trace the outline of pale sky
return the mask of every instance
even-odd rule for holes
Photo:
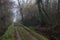
[[[15,22],[20,19],[21,19],[21,16],[19,14],[18,12],[17,14],[18,8],[13,8],[12,10],[14,15],[13,18],[13,22]],[[17,7],[18,3],[18,0],[12,0],[10,1],[16,2],[14,3],[17,4],[12,6]],[[21,5],[23,2],[24,1],[24,3],[28,2],[26,3],[29,3],[30,0],[28,0],[29,1],[27,2],[28,1],[26,0],[21,1],[23,0],[20,0]],[[31,0],[31,3],[34,3],[35,1],[36,0]]]

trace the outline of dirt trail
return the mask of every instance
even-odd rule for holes
[[[19,33],[16,27],[14,27],[15,29],[15,40],[21,40],[20,34]]]
[[[33,33],[31,33],[25,29],[24,29],[26,33],[28,34],[26,35],[28,35],[34,40],[40,40],[37,38],[33,35],[31,34]],[[21,26],[24,28],[24,24],[23,26],[21,23],[20,27]]]
[[[29,32],[30,31],[25,30],[25,31],[27,34],[28,35],[34,40],[40,40],[38,39]]]
[[[22,40],[22,37],[21,39],[18,29],[17,31],[17,27],[14,27],[15,31],[15,39],[18,40]],[[24,29],[24,30],[27,34],[29,36],[33,39],[31,40],[39,40],[37,38],[28,31]],[[21,27],[23,28],[22,25]]]

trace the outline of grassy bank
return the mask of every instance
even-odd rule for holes
[[[8,29],[5,33],[0,39],[1,40],[14,40],[14,26],[12,25],[11,24],[8,28]]]

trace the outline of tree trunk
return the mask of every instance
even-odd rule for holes
[[[22,20],[23,23],[23,17],[22,8],[19,0],[18,0],[19,8],[20,6],[19,10],[21,14]]]

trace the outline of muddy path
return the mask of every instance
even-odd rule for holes
[[[16,26],[14,27],[14,30],[15,30],[15,40],[22,40],[22,37],[20,36],[21,34],[19,32]],[[30,33],[29,31],[26,30],[26,29],[25,30],[23,26],[21,26],[24,29],[24,32],[26,32],[26,33],[32,40],[40,40]],[[20,27],[19,28],[20,28]],[[22,34],[23,35],[23,34]],[[23,37],[24,37],[24,36]]]
[[[15,40],[21,40],[20,34],[19,33],[16,27],[14,27],[15,31]]]
[[[24,28],[24,25],[21,24],[20,26],[22,27],[27,34],[28,35],[34,40],[40,40],[35,36],[29,31]]]
[[[40,40],[37,38],[28,31],[26,29],[25,31],[27,34],[28,35],[34,40]]]

